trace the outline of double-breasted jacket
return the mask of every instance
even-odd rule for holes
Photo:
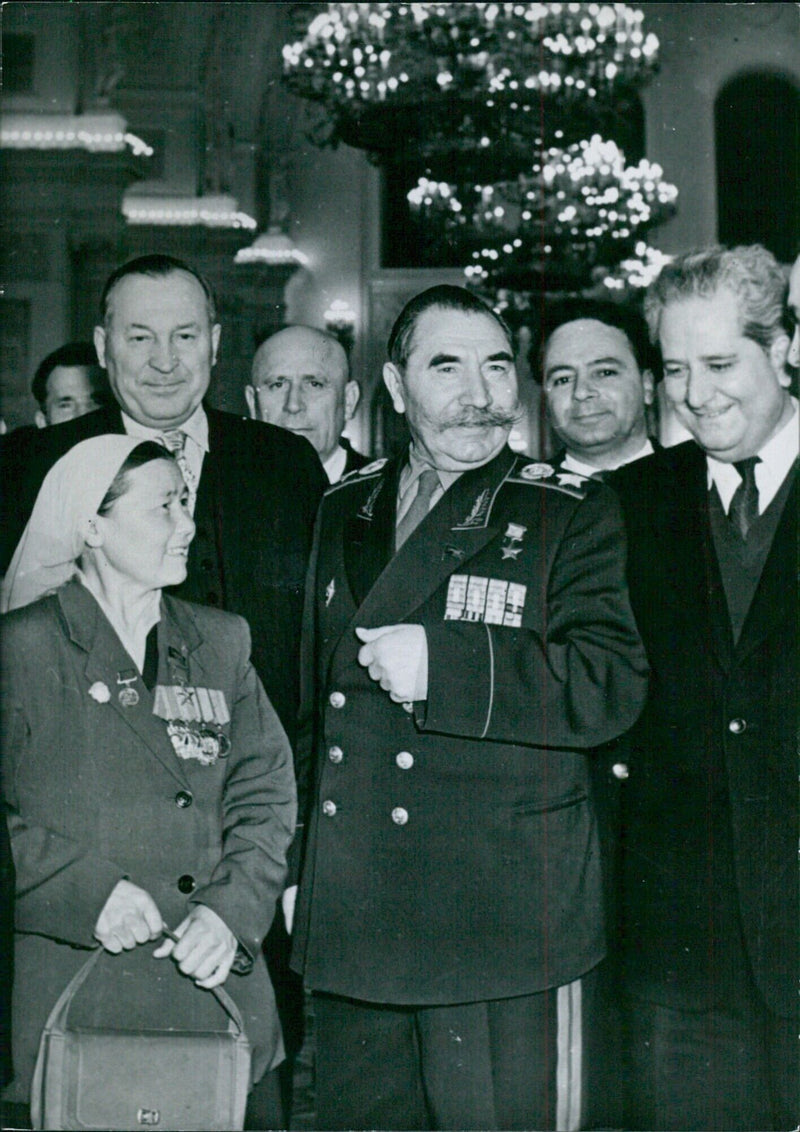
[[[308,812],[307,842],[295,924],[294,962],[312,988],[369,1001],[412,1004],[465,1002],[531,993],[570,981],[596,964],[605,953],[598,845],[586,750],[629,728],[639,713],[646,690],[646,663],[628,603],[624,577],[624,537],[616,502],[609,489],[503,450],[490,463],[461,475],[395,555],[393,551],[399,461],[373,463],[329,490],[318,517],[305,614],[300,774]],[[359,664],[355,628],[418,623],[425,628],[429,658],[428,698],[411,706],[394,703]]]

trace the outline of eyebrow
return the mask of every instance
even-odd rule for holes
[[[589,360],[587,365],[592,366],[605,365],[612,364],[620,366],[624,364],[623,359],[612,355]],[[575,364],[563,362],[547,368],[546,373],[549,374],[567,370],[571,371],[577,368]]]

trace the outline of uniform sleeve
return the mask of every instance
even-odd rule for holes
[[[2,691],[3,795],[16,877],[15,924],[17,931],[39,934],[83,946],[94,945],[93,930],[105,902],[118,881],[126,876],[124,869],[112,861],[101,857],[94,846],[63,835],[44,825],[30,821],[20,811],[20,783],[29,778],[28,789],[38,772],[30,757],[31,733],[23,709],[7,684]]]
[[[632,727],[643,707],[647,689],[647,663],[631,609],[625,579],[625,536],[617,500],[607,488],[593,485],[565,528],[542,593],[529,583],[522,628],[443,620],[425,623],[429,653],[428,700],[415,706],[416,718],[421,730],[535,746],[589,748],[609,741]]]
[[[258,953],[269,927],[276,901],[282,891],[286,870],[286,857],[296,821],[296,793],[291,751],[287,737],[250,661],[250,634],[245,622],[237,619],[241,627],[236,689],[231,712],[231,748],[222,797],[222,856],[207,884],[197,888],[190,903],[207,905],[223,919],[252,960]]]

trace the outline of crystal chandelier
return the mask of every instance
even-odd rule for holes
[[[646,266],[659,258],[643,239],[644,235],[674,213],[678,189],[663,179],[662,167],[644,160],[629,166],[619,146],[596,135],[567,147],[551,146],[515,179],[467,187],[468,198],[461,200],[459,186],[422,177],[408,196],[413,211],[431,234],[437,232],[461,253],[468,279],[479,287],[506,288],[518,292],[533,290],[538,281],[546,281],[549,289],[572,290],[587,288],[599,281],[616,288],[619,264],[634,287],[648,281]]]
[[[626,97],[654,72],[659,45],[655,35],[643,32],[643,11],[626,4],[532,3],[433,3],[329,3],[296,41],[283,47],[284,79],[291,91],[321,107],[321,116],[312,138],[319,146],[343,141],[368,151],[376,161],[387,151],[405,150],[420,158],[421,166],[435,172],[440,165],[452,172],[454,161],[468,170],[490,161],[497,174],[515,175],[530,160],[531,144],[552,141],[558,129],[568,141],[588,136],[625,112]]]

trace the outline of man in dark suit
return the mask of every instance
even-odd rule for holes
[[[652,454],[653,446],[648,434],[647,409],[653,403],[655,389],[652,356],[645,320],[632,308],[610,301],[577,298],[556,303],[546,309],[533,374],[541,382],[548,420],[563,446],[550,460],[559,467],[589,477]]]
[[[3,568],[7,566],[44,477],[53,463],[79,440],[106,432],[126,432],[181,447],[177,457],[190,488],[197,534],[190,550],[188,577],[176,596],[236,612],[248,619],[253,636],[253,662],[290,738],[295,728],[298,693],[297,661],[304,578],[315,514],[326,481],[310,445],[280,430],[211,409],[203,404],[221,337],[210,286],[190,266],[168,256],[152,255],[133,260],[111,274],[101,300],[102,324],[95,328],[95,344],[101,365],[106,368],[116,404],[42,431],[15,447],[13,433],[3,440]]]
[[[775,258],[758,246],[688,253],[665,267],[647,297],[646,312],[653,337],[661,346],[666,396],[694,440],[623,468],[612,477],[625,513],[629,550],[628,576],[633,606],[653,672],[649,702],[632,736],[633,747],[623,801],[623,944],[630,1031],[632,1110],[626,1127],[638,1129],[788,1129],[796,1126],[800,1108],[798,978],[797,607],[798,412],[784,367],[789,341],[781,322],[785,282]]]
[[[257,350],[253,360],[252,383],[244,389],[251,417],[276,425],[307,438],[315,447],[330,483],[336,483],[345,475],[367,464],[369,459],[356,451],[342,433],[347,422],[352,419],[360,397],[359,384],[350,378],[347,354],[338,340],[330,333],[312,327],[296,325],[284,328],[267,339]]]
[[[168,256],[155,255],[136,258],[110,275],[101,299],[102,324],[95,328],[95,345],[100,363],[106,370],[117,404],[38,432],[15,444],[13,433],[3,439],[2,470],[3,568],[7,566],[46,473],[55,461],[80,440],[107,432],[123,432],[159,440],[175,450],[190,492],[197,532],[189,551],[187,580],[175,590],[176,596],[241,614],[251,626],[253,663],[291,741],[295,732],[299,685],[299,650],[304,582],[316,511],[326,480],[312,446],[284,430],[215,410],[203,404],[221,337],[210,285],[186,263]],[[287,947],[284,927],[279,916],[268,938],[267,948],[290,1059],[284,1075],[289,1082],[292,1056],[302,1042],[302,988],[286,967]]]
[[[443,286],[424,291],[404,308],[392,332],[384,378],[396,409],[406,415],[413,442],[401,459],[377,461],[329,490],[321,508],[307,591],[300,782],[308,807],[308,842],[296,912],[293,962],[315,993],[318,1123],[323,1128],[553,1128],[581,1121],[581,1038],[592,973],[605,951],[596,818],[590,796],[586,750],[632,726],[644,699],[646,668],[623,584],[624,541],[615,499],[606,487],[514,454],[505,443],[518,411],[517,379],[508,329],[492,310],[462,288]]]

